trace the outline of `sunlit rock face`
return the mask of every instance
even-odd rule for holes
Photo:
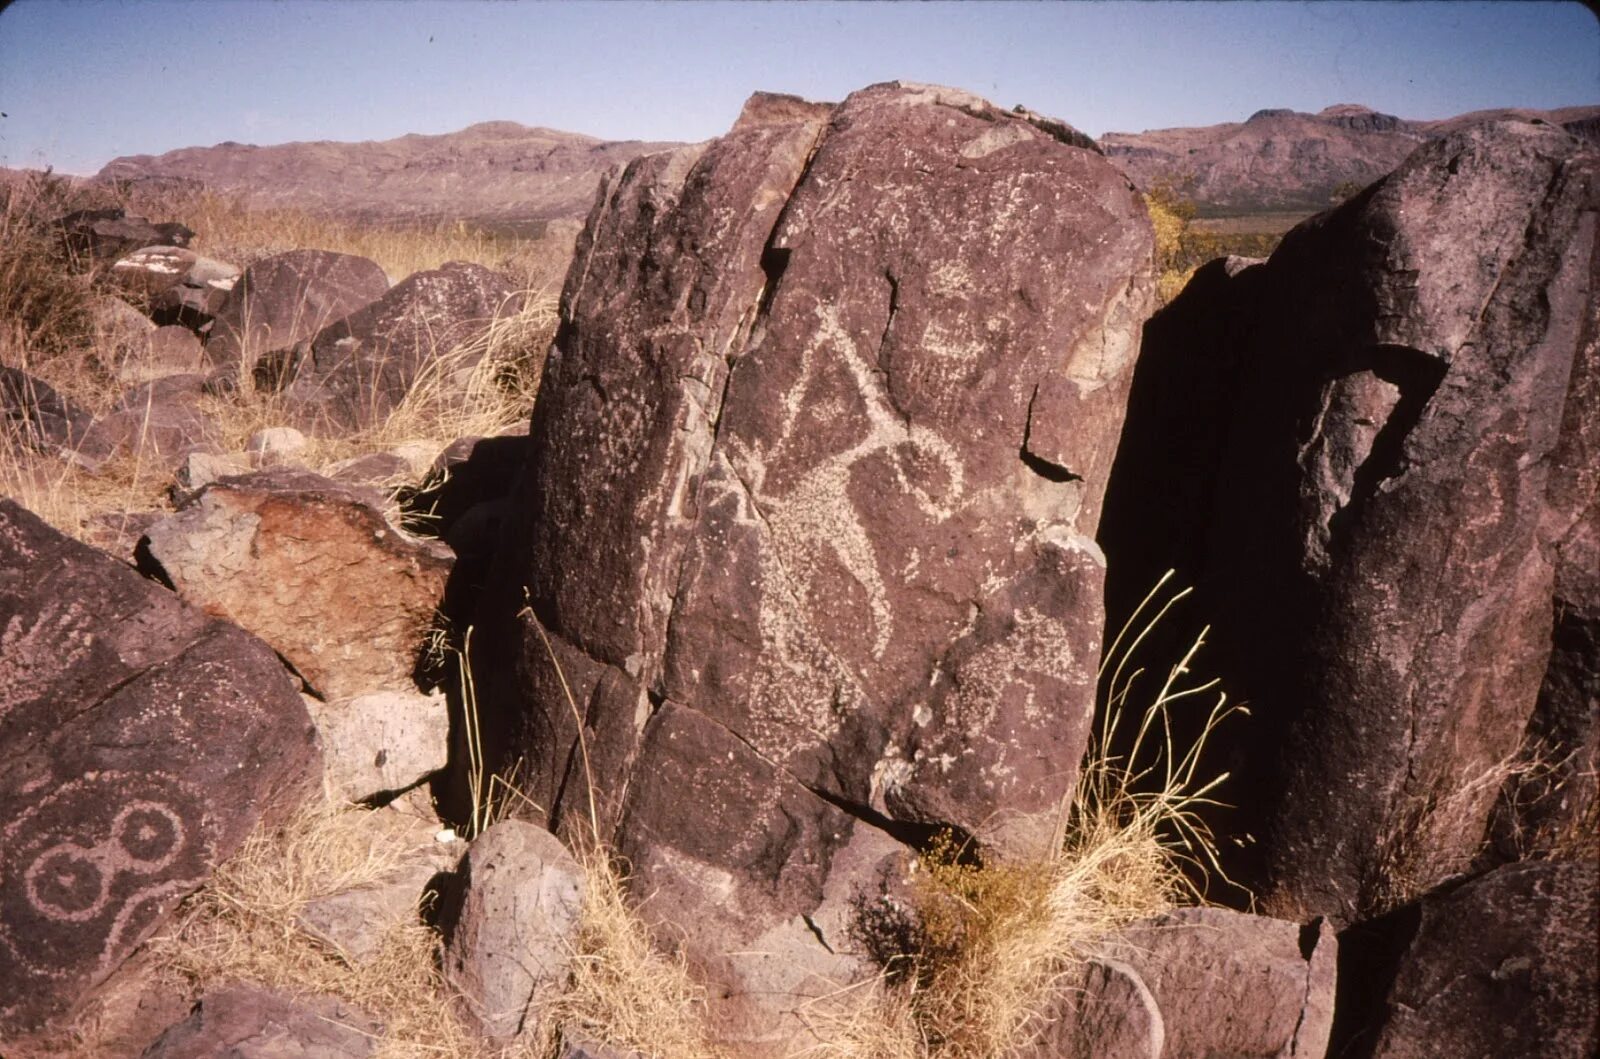
[[[1102,558],[1092,542],[1142,322],[1152,307],[1152,234],[1134,189],[1074,129],[942,88],[888,84],[860,91],[835,108],[757,95],[725,138],[640,159],[606,179],[579,245],[531,428],[530,456],[472,647],[484,726],[547,820],[567,833],[596,821],[627,857],[652,910],[731,997],[754,996],[768,1014],[857,971],[844,930],[845,904],[908,842],[948,826],[1009,849],[1039,841],[1074,779],[1087,734],[1100,649]]]

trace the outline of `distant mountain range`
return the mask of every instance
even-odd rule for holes
[[[96,177],[101,180],[196,182],[214,190],[245,195],[256,206],[289,206],[353,217],[392,218],[461,218],[510,226],[585,217],[602,173],[612,166],[677,144],[633,141],[607,141],[584,135],[494,120],[442,135],[410,134],[386,141],[342,142],[325,141],[259,146],[228,142],[209,147],[189,147],[161,154],[120,157],[107,164]]]
[[[1104,135],[1098,141],[1109,158],[1145,190],[1164,183],[1196,202],[1202,216],[1233,216],[1264,212],[1316,212],[1332,204],[1341,185],[1365,185],[1390,172],[1422,142],[1470,124],[1500,118],[1549,121],[1592,141],[1600,140],[1600,106],[1574,107],[1551,111],[1508,109],[1480,111],[1438,121],[1410,121],[1346,103],[1311,114],[1279,109],[1260,110],[1244,122]]]
[[[97,179],[196,182],[217,190],[245,195],[258,206],[291,206],[358,217],[459,218],[513,227],[582,218],[588,211],[602,171],[673,143],[610,140],[495,120],[443,135],[407,135],[392,140],[349,143],[324,141],[264,146],[230,143],[115,159],[102,169]],[[1144,190],[1165,182],[1197,203],[1201,216],[1234,216],[1266,212],[1314,212],[1330,205],[1341,186],[1364,185],[1392,170],[1421,142],[1467,124],[1503,116],[1545,120],[1593,140],[1600,140],[1600,105],[1547,111],[1507,110],[1477,112],[1439,121],[1410,121],[1354,105],[1338,105],[1314,114],[1262,109],[1244,122],[1105,135],[1098,141],[1108,157]]]

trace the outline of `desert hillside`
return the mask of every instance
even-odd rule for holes
[[[209,147],[186,147],[156,156],[140,155],[114,159],[97,174],[101,180],[196,182],[213,191],[245,195],[255,207],[290,207],[365,218],[455,219],[529,228],[556,219],[583,219],[601,174],[613,166],[676,144],[606,141],[580,134],[493,120],[443,135],[408,134],[391,140],[350,143],[324,141],[260,146],[228,142]]]
[[[1364,186],[1390,171],[1422,143],[1473,124],[1497,119],[1542,120],[1595,139],[1600,106],[1572,107],[1554,111],[1504,110],[1475,112],[1440,121],[1412,121],[1344,103],[1311,115],[1283,109],[1262,109],[1244,121],[1201,127],[1160,129],[1136,133],[1109,132],[1098,140],[1109,158],[1145,190],[1166,183],[1197,204],[1201,216],[1227,216],[1264,212],[1316,212],[1338,201],[1339,191]]]

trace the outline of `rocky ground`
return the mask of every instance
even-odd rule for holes
[[[1060,122],[938,87],[890,84],[827,105],[757,94],[726,137],[638,156],[602,176],[554,315],[505,262],[435,261],[402,274],[362,255],[305,245],[227,262],[184,217],[8,212],[7,313],[0,563],[0,1051],[6,1056],[912,1057],[1587,1056],[1596,1052],[1600,562],[1600,155],[1565,129],[1517,118],[1444,130],[1363,191],[1293,229],[1267,260],[1217,259],[1160,306],[1161,217],[1089,139]]]

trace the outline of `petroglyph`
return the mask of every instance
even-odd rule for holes
[[[0,949],[31,973],[52,978],[83,974],[86,954],[97,972],[122,956],[152,922],[162,898],[189,891],[202,882],[210,867],[213,846],[201,791],[173,775],[105,771],[69,781],[0,829],[6,854],[0,868]]]
[[[0,629],[0,721],[4,720],[16,706],[37,694],[41,683],[53,674],[69,670],[84,659],[92,645],[92,616],[86,606],[77,600],[49,600],[31,619],[22,613],[12,613]]]

